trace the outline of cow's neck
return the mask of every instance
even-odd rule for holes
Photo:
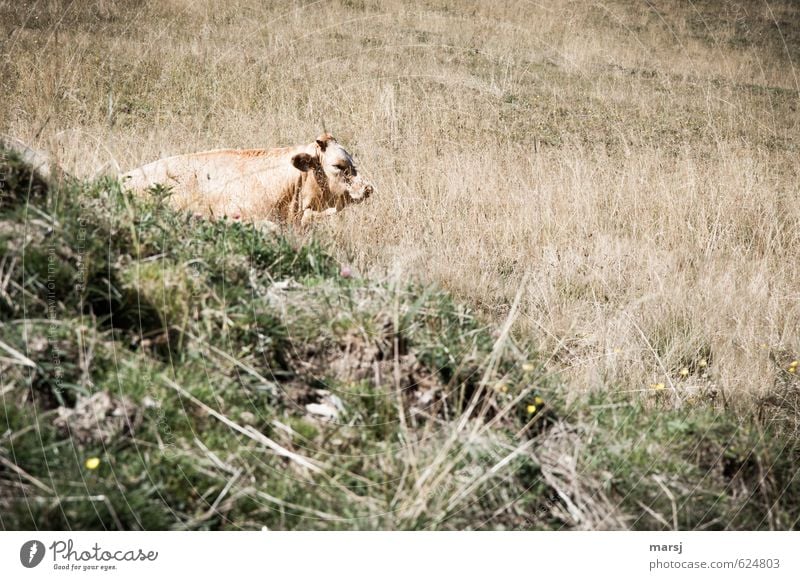
[[[321,211],[329,207],[332,200],[332,196],[329,185],[328,179],[321,165],[317,165],[314,169],[301,174],[293,203],[292,213],[295,219],[299,219],[307,208],[315,211]]]
[[[327,176],[325,173],[321,162],[315,165],[313,171],[313,175],[321,194],[320,201],[325,205],[331,197],[330,187]]]

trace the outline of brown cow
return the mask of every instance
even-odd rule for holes
[[[211,216],[239,218],[252,221],[265,220],[306,225],[317,216],[335,214],[348,204],[361,202],[372,194],[374,188],[359,175],[351,155],[327,132],[308,145],[266,150],[257,149],[243,150],[223,149],[165,158],[132,170],[121,177],[128,188],[141,192],[159,183],[171,189],[170,203],[178,209],[189,210]]]

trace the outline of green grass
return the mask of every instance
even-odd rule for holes
[[[555,377],[546,375],[534,345],[510,339],[443,291],[394,279],[376,281],[345,275],[319,242],[288,232],[276,236],[239,222],[199,220],[166,208],[162,190],[145,199],[131,198],[113,181],[47,183],[36,179],[10,152],[2,152],[0,210],[0,342],[0,529],[451,529],[672,528],[795,528],[800,514],[796,431],[791,408],[797,377],[787,374],[769,400],[730,402],[707,392],[679,405],[666,390],[623,398],[607,393],[574,400]],[[337,420],[327,421],[306,409],[310,403],[339,407]],[[87,469],[85,461],[100,458],[99,468]]]

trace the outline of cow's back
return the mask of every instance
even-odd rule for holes
[[[222,149],[165,158],[134,169],[122,176],[125,186],[137,192],[143,192],[157,183],[171,189],[170,203],[178,209],[188,209],[208,215],[268,219],[287,196],[291,197],[299,173],[291,164],[291,149],[261,150],[245,150]]]

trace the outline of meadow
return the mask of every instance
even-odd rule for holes
[[[429,289],[443,301],[456,336],[458,360],[441,383],[462,384],[458,370],[465,357],[479,374],[478,391],[506,383],[513,397],[497,407],[480,405],[479,419],[508,431],[486,449],[460,437],[476,418],[464,393],[446,417],[440,441],[399,420],[405,413],[369,407],[361,415],[401,422],[395,435],[371,434],[357,452],[373,458],[375,438],[404,441],[407,458],[342,469],[329,512],[302,492],[270,495],[287,505],[316,510],[341,527],[668,528],[796,528],[799,507],[787,498],[796,481],[800,334],[800,132],[800,6],[791,1],[510,2],[358,0],[266,3],[253,0],[0,1],[0,130],[52,154],[67,171],[87,181],[70,191],[93,198],[109,176],[166,155],[222,147],[269,147],[310,142],[325,129],[337,136],[376,187],[374,198],[302,234],[288,231],[279,252],[320,252],[308,270],[283,272],[314,288],[322,280],[337,287],[336,269],[314,270],[321,260],[347,266],[383,299],[374,320],[395,316],[398,288]],[[184,289],[151,318],[168,328],[179,318],[186,334],[195,300],[211,291],[186,279],[177,262],[165,271],[148,266],[120,284],[162,302],[158,284]],[[238,505],[247,516],[154,515],[150,527],[256,526],[254,512]],[[531,433],[525,410],[534,396],[544,397],[554,415],[529,447],[514,437]],[[347,452],[316,424],[304,428],[311,455]],[[428,373],[448,357],[428,334],[418,345]],[[215,248],[197,250],[209,265],[213,287],[229,270]],[[225,311],[225,292],[253,282],[241,265],[209,311]],[[240,361],[250,334],[213,346]],[[103,208],[96,219],[124,219],[132,200]],[[382,480],[381,500],[352,486]],[[281,516],[268,525],[303,528],[309,522]],[[113,250],[138,262],[138,241]],[[44,197],[50,218],[70,205]],[[496,484],[507,454],[516,474]],[[23,333],[7,339],[21,353],[31,338]],[[93,515],[82,512],[51,524],[78,519],[90,528]],[[505,407],[518,423],[491,422]],[[219,494],[235,467],[211,486]],[[293,330],[295,313],[274,323]],[[12,203],[6,220],[24,220]],[[11,308],[5,324],[26,316]],[[464,328],[463,306],[477,327]],[[120,527],[146,526],[132,517]],[[252,257],[252,239],[239,249]],[[189,240],[196,225],[179,230]],[[6,227],[8,241],[22,230]]]

